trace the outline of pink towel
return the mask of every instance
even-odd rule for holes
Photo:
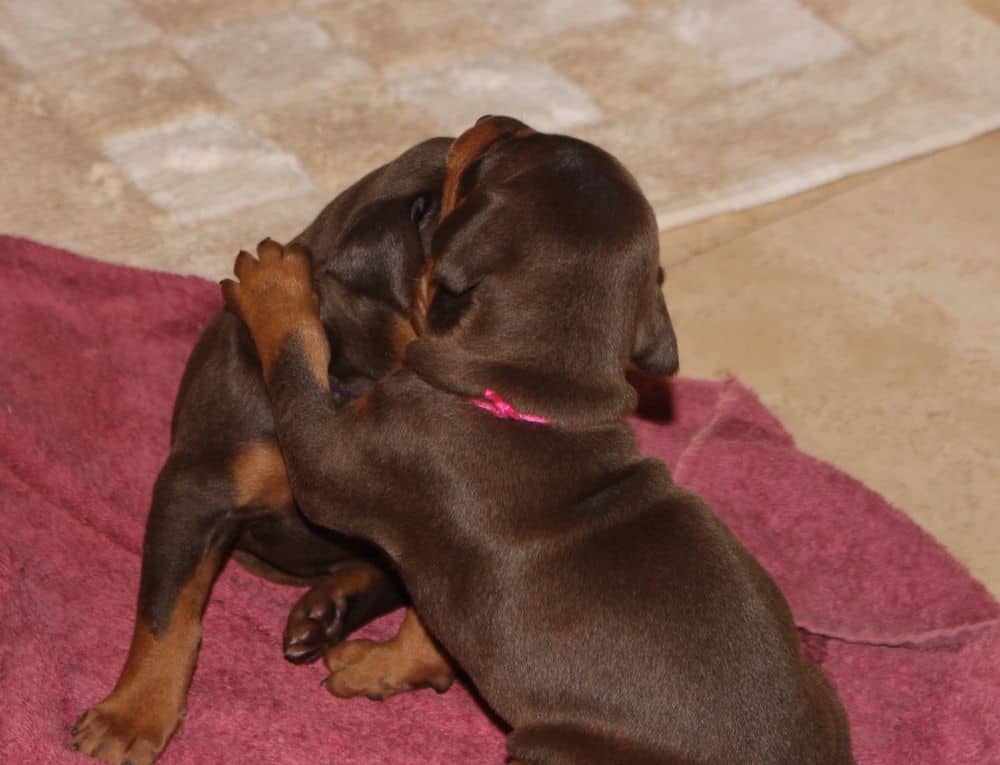
[[[217,286],[205,281],[106,265],[23,240],[0,237],[0,636],[0,763],[84,763],[69,747],[69,727],[80,713],[110,690],[128,647],[138,581],[141,537],[153,479],[166,454],[170,411],[182,367],[202,324],[220,305]],[[1000,607],[939,544],[884,500],[845,474],[798,451],[779,421],[741,384],[675,380],[671,422],[635,421],[641,447],[669,464],[678,482],[702,494],[777,579],[791,603],[809,651],[836,685],[851,716],[856,756],[862,765],[1000,764]],[[393,765],[504,762],[503,736],[464,687],[439,696],[428,690],[380,702],[333,700],[319,686],[323,668],[290,666],[280,657],[280,629],[297,592],[261,581],[232,565],[220,576],[206,614],[204,645],[190,694],[187,720],[160,761],[165,765],[227,763]],[[370,636],[386,638],[400,619],[395,613],[364,631]]]

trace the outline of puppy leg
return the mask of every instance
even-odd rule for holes
[[[294,663],[307,663],[317,660],[326,649],[340,642],[346,635],[375,618],[403,604],[400,586],[393,578],[378,568],[362,561],[352,561],[343,564],[318,582],[300,598],[289,614],[283,637],[284,657]]]
[[[158,477],[144,541],[138,612],[128,658],[113,691],[102,701],[86,712],[73,728],[73,747],[102,761],[117,764],[147,765],[156,759],[180,724],[201,638],[201,615],[215,577],[226,559],[231,542],[223,523],[231,502],[226,491],[215,488],[225,483],[216,476],[206,476],[200,468],[170,459]]]
[[[397,635],[385,643],[363,640],[348,641],[331,648],[325,656],[325,662],[331,674],[324,683],[331,694],[341,697],[363,696],[376,700],[414,689],[430,687],[440,693],[448,689],[454,680],[454,668],[425,630],[415,612],[411,608],[407,613]]]
[[[244,252],[239,255],[233,269],[241,281],[223,280],[222,289],[227,305],[247,324],[261,359],[281,449],[289,468],[289,478],[300,508],[309,521],[347,535],[376,543],[392,556],[388,537],[393,534],[393,525],[369,509],[393,504],[392,489],[368,456],[374,450],[392,460],[386,453],[393,436],[400,443],[392,418],[376,417],[372,411],[374,396],[367,393],[349,407],[337,407],[331,397],[327,370],[330,359],[329,343],[318,314],[317,299],[313,291],[309,257],[303,249],[293,246],[284,249],[269,239],[258,245],[259,260]],[[330,523],[327,515],[336,515],[336,522]]]

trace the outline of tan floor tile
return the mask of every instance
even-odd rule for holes
[[[601,121],[603,114],[586,93],[547,64],[524,56],[503,52],[493,52],[485,55],[423,67],[412,67],[389,77],[389,85],[399,99],[424,110],[443,128],[458,133],[484,114],[497,112],[496,105],[502,104],[505,113],[518,117],[536,128],[547,131],[563,131]]]
[[[399,2],[395,0],[331,0],[327,2],[313,0],[305,6],[312,16],[322,21],[331,35],[357,56],[384,70],[415,64],[428,64],[451,59],[473,51],[496,47],[498,39],[492,26],[483,22],[483,7],[476,3],[455,3],[448,0],[416,0],[412,2]]]
[[[124,263],[137,253],[147,253],[156,249],[158,241],[150,222],[156,212],[114,166],[62,125],[50,109],[42,92],[33,84],[23,84],[5,92],[0,92],[0,112],[6,116],[0,123],[0,146],[16,146],[17,150],[6,153],[3,162],[4,179],[17,179],[0,184],[0,232],[39,239],[86,255]]]
[[[334,86],[371,78],[374,73],[364,61],[341,50],[320,24],[312,20],[293,16],[287,16],[228,26],[173,40],[174,49],[207,78],[222,95],[238,103],[278,103],[304,93],[322,94]]]
[[[489,0],[478,0],[486,23],[490,24],[502,38],[517,42],[538,38],[549,38],[570,31],[576,33],[588,27],[601,27],[608,22],[633,16],[633,9],[623,0],[506,0],[502,4]]]
[[[631,127],[623,134],[616,124],[603,124],[576,130],[582,137],[607,147],[635,171],[664,228],[695,219],[752,206],[898,160],[988,130],[996,121],[996,101],[972,97],[956,82],[909,76],[911,52],[890,50],[873,61],[861,53],[813,67],[795,76],[763,80],[686,104],[678,110],[673,104],[649,103],[618,119]],[[659,144],[659,162],[648,161],[648,146]]]
[[[91,57],[87,61],[87,76],[81,79],[79,65],[74,63],[48,71],[39,76],[38,83],[62,117],[78,131],[94,139],[98,146],[101,139],[112,135],[182,118],[196,112],[212,111],[221,108],[220,98],[196,76],[185,62],[163,45],[156,44]]]
[[[292,199],[244,207],[224,217],[189,226],[183,225],[166,216],[160,216],[154,224],[161,242],[160,253],[170,261],[172,271],[217,280],[231,276],[236,254],[241,248],[252,252],[260,240],[267,237],[284,242],[299,234],[315,217],[330,198],[318,192],[313,192]]]
[[[811,65],[837,58],[851,51],[852,43],[833,27],[823,22],[795,0],[743,0],[715,3],[710,6],[696,0],[676,4],[663,12],[669,15],[669,27],[674,38],[680,42],[703,51],[705,55],[716,58],[732,83],[737,85],[768,75],[799,70]]]
[[[270,137],[297,157],[317,187],[332,195],[411,146],[442,131],[420,108],[397,101],[387,89],[375,83],[359,83],[351,87],[332,90],[325,98],[311,98],[278,107],[265,106],[242,109],[243,120],[263,135]]]
[[[1000,0],[962,0],[964,4],[972,8],[981,14],[999,23],[1000,23]]]
[[[233,23],[242,23],[254,19],[281,16],[296,8],[299,0],[131,0],[145,17],[153,21],[165,31],[174,34],[185,34]]]
[[[546,61],[563,75],[586,90],[611,121],[632,112],[639,104],[664,103],[681,104],[724,91],[729,87],[724,73],[714,61],[689,45],[665,44],[667,32],[661,23],[651,23],[647,17],[629,16],[615,21],[577,30],[572,34],[527,41],[522,48],[540,61]]]
[[[26,78],[26,74],[21,68],[16,66],[6,57],[0,54],[0,91],[7,91],[18,83],[23,82]]]
[[[198,114],[184,119],[109,137],[103,143],[103,150],[159,210],[169,213],[181,223],[191,224],[216,218],[257,203],[294,198],[312,192],[315,188],[295,157],[229,115]]]
[[[76,0],[8,0],[0,6],[0,45],[15,62],[29,70],[38,71],[98,53],[151,42],[160,35],[159,29],[144,18],[128,0],[104,0],[100,2],[80,2]]]
[[[806,451],[833,462],[888,497],[947,545],[996,593],[1000,593],[1000,525],[994,506],[1000,491],[1000,401],[995,394],[1000,365],[994,349],[998,312],[991,297],[1000,292],[1000,263],[994,250],[1000,234],[994,201],[1000,197],[1000,133],[971,144],[920,160],[733,242],[670,269],[666,288],[681,344],[682,373],[695,376],[736,374],[752,386],[780,415]]]
[[[849,176],[840,180],[766,204],[735,212],[719,215],[662,232],[660,237],[661,261],[668,267],[728,243],[777,221],[817,205],[833,197],[882,177],[886,173],[907,163],[903,162],[890,167]]]

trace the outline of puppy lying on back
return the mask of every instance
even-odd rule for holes
[[[246,320],[263,361],[278,433],[296,497],[311,521],[377,542],[394,559],[426,628],[469,676],[487,703],[512,727],[507,746],[514,761],[536,765],[598,764],[843,765],[853,763],[844,711],[818,669],[802,656],[789,608],[772,579],[699,498],[675,485],[661,462],[641,456],[624,417],[636,404],[624,372],[631,363],[652,374],[671,373],[677,365],[674,335],[657,281],[658,241],[654,216],[632,177],[606,152],[568,137],[540,134],[509,118],[485,118],[456,141],[449,154],[442,221],[434,236],[426,315],[417,317],[425,331],[406,351],[406,368],[377,384],[369,395],[343,411],[330,406],[325,340],[302,251],[263,250],[259,262],[244,254],[235,264],[240,283],[224,283],[226,302]],[[357,645],[331,663],[336,674],[373,681],[438,672],[430,651],[400,635],[408,649]]]
[[[293,501],[278,446],[257,354],[243,324],[228,311],[220,311],[207,327],[188,361],[174,409],[170,454],[157,479],[145,535],[135,632],[123,671],[110,696],[89,710],[74,727],[74,747],[105,762],[146,765],[155,759],[181,722],[201,636],[201,617],[215,576],[231,555],[257,574],[279,582],[313,586],[290,613],[285,635],[285,656],[295,662],[311,661],[353,629],[405,602],[398,581],[371,547],[307,523]],[[314,253],[309,276],[321,293],[320,321],[331,343],[329,373],[341,404],[352,399],[399,365],[402,348],[413,335],[408,316],[412,290],[426,259],[431,234],[437,223],[449,138],[424,141],[347,189],[296,239]]]

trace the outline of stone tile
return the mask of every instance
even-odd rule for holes
[[[631,16],[634,12],[624,0],[509,0],[499,3],[488,0],[479,0],[486,21],[501,35],[501,39],[520,41],[536,38],[545,38],[572,31],[577,32],[584,28],[599,25]]]
[[[121,172],[67,127],[51,109],[44,95],[33,83],[23,83],[7,90],[0,90],[0,147],[7,147],[1,161],[5,182],[0,185],[0,229],[3,233],[28,237],[94,257],[126,264],[134,254],[155,251],[158,242],[150,222],[156,213]]]
[[[401,102],[385,87],[375,82],[365,82],[332,91],[328,97],[306,99],[277,107],[247,107],[242,110],[245,122],[294,153],[318,188],[332,195],[416,143],[441,133],[441,129],[417,106]]]
[[[408,2],[393,0],[333,0],[319,3],[314,0],[304,7],[313,17],[321,21],[333,37],[348,51],[379,68],[387,70],[422,64],[426,65],[462,56],[479,50],[493,48],[503,42],[491,25],[484,22],[483,7],[477,2],[451,2],[447,0],[415,0]]]
[[[73,63],[47,71],[39,76],[37,81],[59,113],[79,131],[98,141],[105,136],[175,120],[190,114],[218,109],[222,105],[219,97],[192,72],[186,63],[162,45],[155,44],[93,56],[87,60],[87,77],[80,78],[79,66]]]
[[[149,254],[147,267],[156,268],[159,261],[167,260],[173,272],[199,276],[215,281],[231,276],[236,254],[241,249],[252,251],[261,238],[270,237],[278,241],[288,241],[302,231],[316,216],[329,199],[316,191],[287,200],[267,202],[244,207],[225,216],[200,222],[196,225],[183,225],[169,216],[159,216],[153,223],[161,244],[157,251]]]
[[[729,213],[718,215],[663,231],[660,236],[661,262],[668,268],[733,241],[790,216],[813,207],[859,186],[872,182],[886,172],[886,168],[856,174],[776,201]]]
[[[160,30],[141,16],[128,0],[104,0],[89,2],[74,0],[8,0],[0,6],[0,45],[15,62],[26,69],[39,71],[98,53],[148,43],[159,36]]]
[[[981,14],[995,22],[1000,23],[1000,2],[997,0],[963,0],[965,4],[974,9]]]
[[[153,21],[168,33],[185,35],[220,27],[228,24],[243,23],[257,19],[284,15],[295,10],[298,5],[297,0],[131,0],[145,17]]]
[[[362,60],[342,52],[322,27],[314,21],[295,17],[287,17],[225,27],[203,35],[176,39],[173,44],[176,50],[216,86],[221,94],[239,103],[270,103],[292,98],[301,93],[322,93],[333,86],[372,76],[372,69]]]
[[[963,140],[988,130],[1000,116],[997,106],[909,71],[908,57],[889,51],[873,59],[857,53],[781,78],[768,78],[685,104],[648,104],[616,119],[615,123],[583,128],[577,133],[606,147],[632,168],[653,204],[663,228],[759,204]],[[618,129],[622,121],[631,127],[626,134]],[[658,161],[648,161],[654,150]]]
[[[936,0],[882,0],[877,3],[851,2],[846,4],[840,0],[806,0],[819,15],[870,50],[905,62],[914,77],[923,77],[937,83],[938,87],[987,99],[995,110],[1000,102],[1000,77],[983,74],[1000,70],[1000,26],[961,3]]]
[[[851,51],[852,43],[834,28],[826,24],[795,0],[727,0],[710,4],[695,1],[684,3],[678,8],[667,11],[664,18],[675,38],[717,59],[734,84],[740,84],[768,75],[799,70],[813,64],[834,59]]]
[[[787,424],[803,449],[835,464],[881,492],[946,544],[995,593],[1000,594],[1000,548],[996,543],[995,498],[1000,490],[1000,457],[995,446],[1000,420],[995,380],[1000,379],[1000,317],[994,305],[1000,286],[1000,265],[994,248],[1000,232],[994,201],[1000,196],[1000,133],[883,173],[873,181],[669,269],[666,291],[679,338],[683,374],[697,376],[735,374],[750,384]]]
[[[725,73],[716,62],[695,48],[674,43],[661,21],[652,23],[646,14],[627,16],[613,21],[574,30],[572,34],[564,34],[526,41],[521,47],[536,59],[547,62],[586,92],[598,105],[610,123],[620,117],[634,113],[637,107],[652,103],[682,104],[728,90],[731,85]]]
[[[15,65],[5,56],[0,53],[0,91],[6,91],[12,88],[17,84],[24,81],[28,75],[25,72]]]
[[[510,54],[496,53],[489,55],[401,71],[390,77],[390,86],[402,101],[422,107],[446,131],[459,132],[485,113],[500,113],[514,116],[541,130],[560,131],[600,121],[603,115],[587,94],[547,64]]]
[[[262,202],[292,198],[313,191],[314,187],[295,157],[229,116],[205,114],[151,128],[108,137],[103,146],[105,153],[113,160],[156,207],[170,213],[183,223],[192,223],[231,213],[239,208]]]

